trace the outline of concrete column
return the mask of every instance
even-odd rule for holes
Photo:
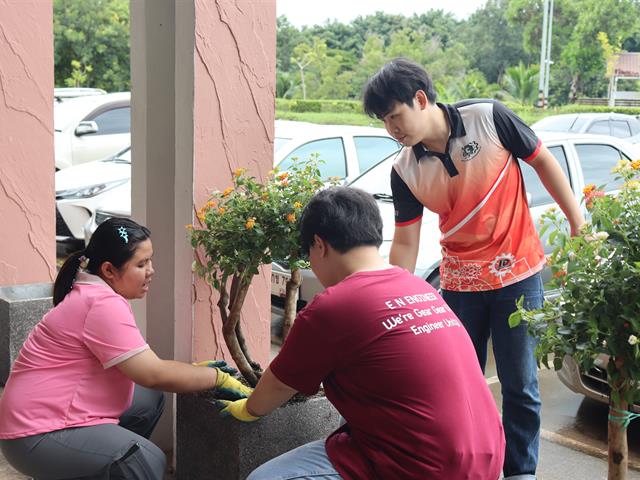
[[[132,133],[132,217],[151,228],[154,247],[155,278],[145,303],[134,308],[150,344],[160,357],[188,361],[209,358],[230,358],[223,342],[215,292],[191,273],[193,254],[184,225],[192,223],[197,208],[204,203],[210,190],[224,188],[230,184],[232,169],[245,166],[257,177],[263,176],[272,167],[273,147],[275,72],[275,1],[189,0],[131,0]],[[270,272],[268,267],[256,280],[247,300],[243,323],[249,345],[258,361],[268,361],[270,309],[269,304]],[[172,401],[154,439],[166,450],[172,448],[174,414]]]
[[[53,121],[53,9],[51,0],[28,2],[13,0],[0,0],[0,246],[0,282],[1,286],[54,281],[55,275],[55,215]]]

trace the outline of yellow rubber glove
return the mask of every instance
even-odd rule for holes
[[[234,401],[222,400],[215,400],[216,406],[223,407],[219,412],[221,416],[231,416],[240,421],[245,422],[252,422],[260,419],[260,417],[253,416],[248,411],[246,406],[247,402],[246,398]]]
[[[216,390],[219,395],[233,400],[240,399],[245,399],[252,393],[253,389],[243,384],[235,378],[216,367],[217,373]]]
[[[231,375],[237,375],[237,370],[229,365],[223,360],[206,360],[204,361],[191,363],[195,366],[208,367],[213,368],[217,368]]]

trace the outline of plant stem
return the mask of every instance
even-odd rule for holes
[[[609,418],[608,423],[608,480],[626,480],[628,469],[628,457],[627,428],[619,421],[615,421]],[[610,415],[614,417],[621,417],[620,411],[625,411],[629,408],[625,396],[628,388],[626,380],[626,372],[622,365],[621,361],[616,360],[615,364],[618,371],[619,378],[615,380],[609,377],[609,382],[611,387],[610,404]],[[618,392],[614,396],[614,390]]]
[[[240,281],[236,294],[233,298],[229,306],[229,316],[228,320],[223,326],[223,333],[225,341],[236,364],[239,370],[250,385],[253,387],[257,384],[258,378],[253,368],[250,364],[243,350],[240,345],[236,332],[236,327],[239,322],[242,307],[248,291],[249,285]]]
[[[282,340],[284,341],[288,335],[290,330],[293,325],[296,315],[297,293],[302,281],[301,273],[299,268],[294,268],[291,272],[291,277],[286,285],[286,291],[284,307],[284,313],[282,333]]]

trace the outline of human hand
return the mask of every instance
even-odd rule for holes
[[[245,422],[251,422],[261,419],[250,414],[247,409],[247,398],[242,399],[233,401],[225,400],[215,400],[213,401],[216,406],[221,409],[219,413],[222,416],[231,416],[240,421]]]
[[[233,375],[237,374],[237,370],[229,365],[223,360],[207,360],[199,362],[193,362],[192,364],[195,366],[207,367],[212,368],[217,368],[222,371],[228,374]]]
[[[227,373],[216,367],[217,371],[217,378],[215,387],[216,389],[216,394],[229,400],[235,400],[245,398],[249,396],[252,393],[253,389],[243,384],[235,378]]]

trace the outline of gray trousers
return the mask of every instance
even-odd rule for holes
[[[119,479],[162,480],[165,469],[166,459],[164,453],[148,439],[157,423],[164,407],[164,393],[136,386],[132,406],[121,415],[119,425],[109,424],[65,429],[11,440],[0,440],[0,446],[7,461],[18,471],[37,480],[98,480]]]

